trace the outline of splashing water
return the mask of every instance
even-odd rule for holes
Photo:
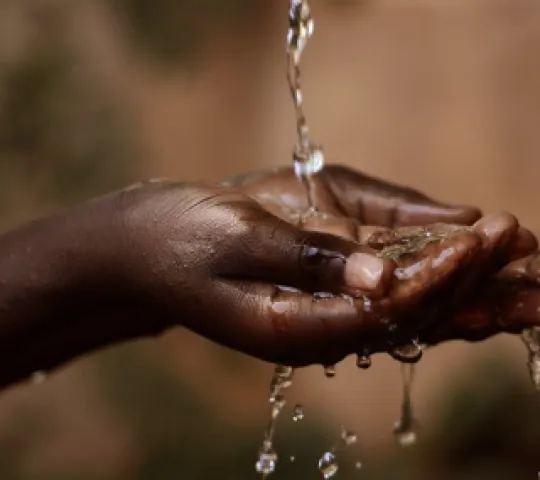
[[[522,338],[528,350],[529,355],[528,362],[528,366],[531,378],[537,390],[540,390],[540,327],[534,327],[523,331]]]
[[[322,148],[310,140],[308,127],[303,109],[303,97],[300,80],[300,63],[303,52],[314,31],[314,22],[307,0],[291,0],[289,11],[289,28],[287,38],[287,78],[295,110],[296,118],[297,140],[293,155],[294,164],[296,175],[305,187],[308,201],[308,214],[317,213],[312,176],[323,169],[325,160]]]
[[[402,364],[403,392],[403,398],[401,410],[401,417],[399,421],[395,423],[393,432],[397,442],[400,446],[405,447],[413,446],[417,440],[417,433],[416,429],[417,425],[417,421],[414,415],[411,398],[411,390],[414,377],[414,365],[408,364]]]
[[[274,371],[270,387],[269,401],[271,405],[271,413],[269,423],[265,432],[263,444],[259,451],[258,459],[255,465],[256,471],[261,474],[263,479],[267,478],[271,474],[275,471],[276,465],[278,460],[278,456],[273,446],[273,440],[275,431],[276,421],[286,404],[284,391],[291,387],[294,373],[294,368],[280,365],[276,365]]]

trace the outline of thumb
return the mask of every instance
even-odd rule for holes
[[[326,233],[303,230],[272,215],[267,214],[243,236],[241,248],[235,245],[233,253],[225,264],[218,267],[218,273],[222,275],[291,287],[308,292],[325,292],[355,296],[366,294],[377,297],[383,295],[390,284],[395,265],[393,261],[377,257],[375,251],[352,241]]]

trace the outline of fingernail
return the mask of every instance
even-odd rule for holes
[[[353,253],[347,260],[345,271],[345,285],[362,290],[374,290],[378,287],[384,272],[384,261],[381,259],[372,255],[364,253]]]

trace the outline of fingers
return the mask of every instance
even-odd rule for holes
[[[519,333],[530,327],[540,326],[540,289],[526,283],[505,282],[498,281],[492,283],[480,292],[475,299],[465,305],[448,320],[422,333],[422,340],[432,345],[445,341],[454,340],[481,341],[499,333]]]
[[[219,308],[219,322],[210,315],[199,315],[197,321],[188,326],[215,341],[265,360],[297,366],[316,363],[325,364],[335,363],[348,354],[360,351],[366,346],[371,352],[384,351],[396,321],[400,321],[400,311],[407,311],[411,304],[420,302],[423,297],[455,273],[479,245],[479,240],[472,234],[430,244],[423,250],[412,255],[402,265],[402,272],[394,278],[389,296],[378,300],[365,297],[355,298],[340,295],[322,294],[315,295],[286,287],[279,288],[261,282],[228,279],[220,281],[218,292],[212,294],[213,306]],[[203,330],[204,321],[209,322]]]
[[[395,264],[390,260],[378,258],[374,251],[353,241],[331,234],[304,230],[263,212],[259,212],[248,229],[239,237],[234,238],[227,253],[220,255],[221,259],[216,265],[217,272],[220,276],[256,280],[268,283],[287,285],[309,292],[325,292],[342,293],[353,296],[368,294],[374,296],[382,296],[389,285]]]
[[[473,226],[472,230],[481,241],[481,247],[471,263],[454,278],[456,284],[447,286],[438,301],[449,304],[452,309],[476,291],[508,262],[516,252],[516,244],[522,243],[518,237],[520,229],[516,218],[508,213],[499,213],[485,216]]]
[[[360,173],[342,166],[329,166],[325,169],[330,187],[350,216],[360,219],[363,223],[390,227],[423,225],[440,222],[462,225],[471,225],[481,217],[481,211],[477,208],[466,206],[452,206],[434,200],[415,190],[390,183]]]
[[[362,309],[364,300],[359,299],[355,301],[333,296],[319,300],[311,294],[292,290],[281,290],[273,286],[259,283],[230,280],[223,280],[213,294],[213,306],[219,306],[220,314],[219,320],[205,315],[188,327],[213,341],[255,357],[265,361],[293,366],[303,366],[313,364],[335,364],[355,349],[353,345],[358,343],[361,339],[367,339],[376,317],[374,312]]]
[[[397,307],[401,305],[416,305],[428,295],[432,296],[454,276],[473,261],[481,246],[479,238],[471,233],[463,233],[441,241],[430,243],[420,252],[412,256],[407,256],[400,262],[399,267],[395,271],[396,282],[390,293],[392,304]]]
[[[537,251],[538,247],[538,241],[535,235],[529,230],[521,226],[520,226],[513,240],[512,244],[511,255],[510,260],[516,260],[521,259]],[[540,267],[538,270],[540,271]]]
[[[540,285],[540,254],[538,253],[533,254],[515,261],[509,264],[499,272],[497,277],[502,280],[513,281],[525,280]]]

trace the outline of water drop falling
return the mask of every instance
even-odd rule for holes
[[[277,454],[273,448],[271,442],[265,442],[259,453],[259,457],[256,463],[256,471],[264,476],[263,478],[271,474],[275,471],[276,463],[278,458]]]
[[[319,470],[325,479],[328,479],[334,476],[338,471],[338,465],[334,453],[330,452],[325,452],[319,461],[318,466]]]
[[[529,355],[528,362],[529,373],[536,389],[540,390],[540,327],[534,327],[523,331],[522,338],[528,350]]]
[[[423,351],[426,345],[420,344],[418,340],[412,340],[411,343],[398,347],[394,348],[390,353],[392,357],[401,362],[406,363],[416,363],[421,360],[423,355]]]
[[[334,365],[330,365],[332,366],[325,366],[324,369],[324,373],[327,378],[334,378],[336,374],[336,370]]]
[[[405,447],[413,446],[417,440],[417,432],[416,434],[417,421],[414,416],[411,398],[411,391],[414,374],[414,366],[409,364],[402,364],[403,392],[403,398],[401,410],[401,417],[399,421],[395,423],[393,432],[396,440],[400,446]]]
[[[359,461],[358,460],[355,464],[355,468],[358,470],[362,469],[362,465],[363,466],[361,462]]]
[[[303,406],[298,404],[298,405],[295,406],[293,410],[293,421],[297,422],[302,420],[304,419],[304,415]]]
[[[271,405],[271,410],[270,419],[264,437],[263,445],[259,451],[258,459],[255,466],[257,472],[261,474],[264,479],[274,472],[278,458],[273,446],[273,440],[277,418],[278,418],[286,403],[284,393],[284,391],[292,386],[294,368],[282,365],[275,365],[274,372],[271,381],[270,388],[269,401]]]
[[[357,355],[357,359],[356,363],[358,368],[366,370],[369,369],[372,365],[372,360],[370,355],[369,350],[365,349],[361,353]]]
[[[300,79],[301,74],[300,67],[301,56],[314,30],[314,23],[309,5],[307,0],[290,0],[289,17],[289,28],[287,36],[287,56],[288,60],[287,75],[289,87],[295,110],[296,120],[297,140],[293,155],[293,161],[296,175],[300,179],[306,190],[308,205],[308,211],[316,211],[313,176],[324,168],[325,158],[322,148],[311,141],[309,137],[309,130],[303,110],[303,97]]]
[[[271,402],[272,404],[271,415],[273,419],[276,419],[279,415],[283,409],[286,403],[285,399],[283,394],[280,393],[275,396]]]
[[[347,431],[342,425],[341,430],[341,438],[345,446],[349,446],[353,445],[357,443],[357,435],[353,432]]]
[[[291,463],[295,462],[295,456],[290,456],[290,461]]]

